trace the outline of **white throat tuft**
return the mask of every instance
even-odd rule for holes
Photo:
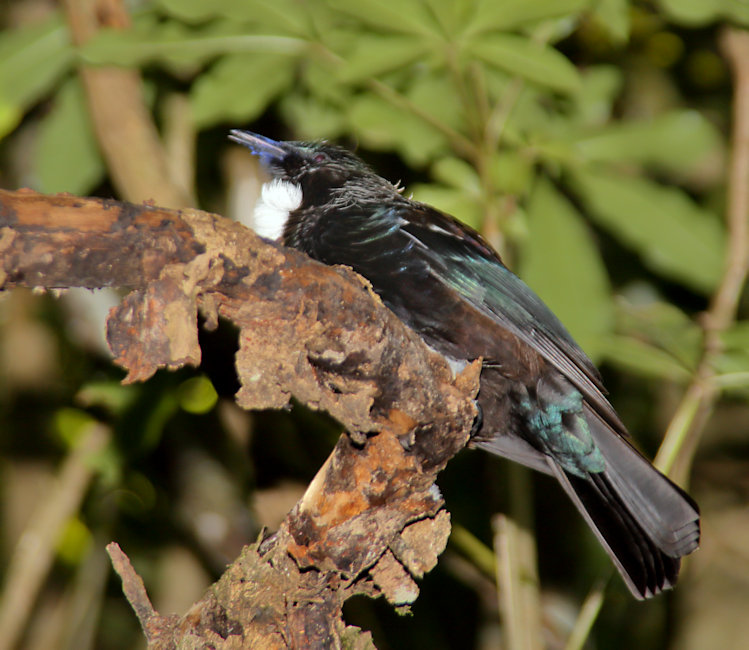
[[[290,213],[300,207],[302,200],[302,191],[300,186],[294,183],[280,179],[273,179],[262,186],[261,195],[255,207],[252,227],[258,235],[272,239],[279,239],[282,235]]]

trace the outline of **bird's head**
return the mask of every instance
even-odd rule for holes
[[[359,158],[345,149],[322,142],[276,141],[255,133],[235,129],[230,132],[230,139],[248,148],[257,156],[273,179],[263,187],[261,199],[256,206],[252,226],[259,234],[276,240],[287,233],[287,224],[297,224],[310,218],[329,208],[334,209],[353,202],[366,202],[397,191],[392,185],[377,175]]]
[[[321,142],[276,141],[261,135],[246,131],[234,129],[230,134],[230,139],[249,148],[256,155],[273,178],[299,185],[306,200],[323,188],[333,189],[340,187],[348,182],[375,174],[358,157],[343,148]]]

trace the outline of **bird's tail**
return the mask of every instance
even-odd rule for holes
[[[586,416],[593,438],[605,461],[605,470],[578,475],[566,471],[551,459],[546,457],[552,474],[556,476],[610,556],[633,594],[640,599],[647,598],[673,586],[677,577],[681,558],[698,548],[700,533],[698,508],[689,496],[654,467],[622,437],[616,433],[590,409],[586,408]]]

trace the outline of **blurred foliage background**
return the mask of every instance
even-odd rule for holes
[[[728,181],[741,161],[729,156],[735,131],[731,105],[749,81],[749,54],[732,69],[730,49],[747,36],[749,4],[736,0],[134,0],[125,5],[77,0],[4,0],[0,17],[0,185],[146,201],[177,207],[193,205],[234,217],[250,215],[262,178],[251,156],[226,141],[228,128],[246,128],[280,139],[330,139],[355,149],[383,175],[481,231],[556,312],[604,373],[612,401],[644,450],[698,498],[704,515],[702,549],[687,561],[678,590],[648,603],[633,602],[588,530],[555,485],[468,450],[451,462],[440,483],[455,525],[451,542],[437,569],[425,578],[411,617],[399,617],[384,603],[356,599],[346,606],[347,621],[372,630],[378,649],[445,649],[525,647],[574,648],[739,648],[749,639],[749,307],[742,289],[746,273],[746,211]],[[105,542],[117,540],[142,574],[158,611],[184,613],[248,541],[277,526],[329,452],[340,432],[336,423],[297,404],[287,412],[245,413],[232,404],[234,332],[203,334],[203,367],[158,375],[145,384],[123,387],[101,340],[106,309],[118,298],[105,292],[70,292],[61,298],[16,291],[0,297],[0,648],[132,648],[144,643],[104,552]],[[534,537],[540,585],[518,574],[535,572]],[[114,27],[101,30],[94,17]]]

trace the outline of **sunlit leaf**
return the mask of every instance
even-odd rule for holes
[[[92,128],[83,89],[77,78],[73,78],[65,84],[55,97],[54,107],[41,123],[34,153],[34,165],[37,189],[46,193],[68,192],[76,194],[87,194],[104,178],[105,169]]]
[[[489,170],[494,186],[500,192],[520,196],[527,194],[529,190],[534,177],[533,161],[515,149],[508,149],[493,153],[489,162]]]
[[[362,34],[357,40],[355,50],[347,55],[339,70],[339,77],[341,81],[348,82],[362,80],[409,64],[425,54],[426,46],[423,41],[407,36],[392,35],[382,36],[374,34]]]
[[[613,330],[613,307],[607,274],[598,250],[584,222],[572,205],[546,180],[539,180],[528,203],[528,221],[529,235],[521,251],[520,275],[551,308],[582,347],[594,360],[600,356],[602,339]]]
[[[85,434],[96,422],[92,416],[83,410],[74,408],[61,408],[55,412],[53,422],[56,434],[69,448],[74,448],[81,440]]]
[[[57,542],[57,553],[59,558],[64,562],[72,566],[79,564],[84,559],[90,548],[93,541],[93,536],[87,526],[77,517],[72,517],[67,520]]]
[[[408,98],[415,107],[432,117],[437,122],[453,128],[458,131],[462,131],[464,126],[464,114],[454,86],[447,76],[439,74],[422,75],[412,82],[407,94]]]
[[[466,33],[476,33],[492,30],[512,30],[526,23],[565,16],[579,12],[593,4],[593,0],[557,0],[553,1],[545,0],[478,0],[472,20],[466,29]]]
[[[438,160],[432,167],[431,173],[435,179],[445,185],[454,187],[460,189],[467,194],[476,197],[480,196],[481,190],[481,182],[474,167],[465,161],[461,159],[453,157],[445,157]]]
[[[211,381],[206,376],[197,376],[189,379],[183,382],[178,388],[178,397],[181,408],[189,413],[198,414],[203,414],[208,412],[214,407],[218,400],[218,395]]]
[[[407,110],[398,108],[378,97],[370,95],[363,95],[353,100],[348,116],[351,125],[355,132],[367,146],[376,149],[394,149],[401,153],[411,165],[425,165],[439,153],[447,150],[447,142],[443,134],[438,130]]]
[[[605,29],[613,40],[620,43],[624,42],[628,39],[630,30],[630,12],[631,4],[629,0],[601,0],[594,5],[593,14],[598,21]]]
[[[573,96],[580,122],[586,125],[599,125],[607,123],[611,116],[613,106],[623,84],[623,75],[620,69],[614,66],[604,65],[597,65],[589,68],[582,73],[580,90]]]
[[[280,110],[286,123],[294,125],[294,132],[302,139],[333,139],[343,134],[346,126],[346,117],[340,108],[323,101],[316,97],[312,97],[299,93],[286,93],[280,99]]]
[[[133,66],[152,61],[160,62],[178,68],[191,67],[222,54],[237,53],[282,54],[297,56],[308,49],[308,43],[303,39],[282,35],[265,33],[259,34],[249,33],[239,25],[229,22],[213,23],[205,27],[190,28],[173,21],[158,22],[146,17],[132,30],[102,30],[81,49],[81,55],[88,63]]]
[[[423,3],[418,0],[357,0],[353,3],[349,0],[329,0],[329,4],[332,8],[361,20],[365,24],[390,32],[403,32],[424,35],[432,34],[436,27],[431,15]]]
[[[638,252],[652,269],[697,291],[709,294],[717,284],[722,274],[725,239],[724,229],[715,215],[697,205],[682,191],[673,187],[664,187],[646,179],[580,169],[574,173],[575,184],[592,218]]]
[[[579,75],[574,65],[562,54],[550,46],[534,42],[527,38],[512,34],[497,34],[473,42],[468,46],[471,53],[489,64],[538,84],[558,91],[571,92],[577,90],[580,85]]]
[[[414,200],[421,201],[457,218],[462,222],[476,229],[480,227],[482,214],[480,206],[475,197],[464,190],[433,184],[418,184],[409,188]]]
[[[47,94],[72,65],[73,59],[73,51],[68,32],[59,14],[55,13],[52,17],[42,23],[3,32],[0,36],[0,119],[0,137],[14,128],[26,110]]]
[[[213,0],[209,2],[202,0],[158,0],[157,4],[171,15],[188,22],[202,22],[217,18],[226,18],[232,21],[242,21],[281,33],[303,35],[308,32],[309,10],[314,7],[302,0],[236,0]],[[313,3],[316,7],[323,3]]]
[[[682,382],[690,380],[691,373],[675,360],[671,355],[666,352],[632,337],[620,336],[616,336],[605,339],[601,351],[606,360],[624,369],[639,375]]]
[[[676,306],[659,299],[646,301],[642,303],[625,299],[618,301],[616,310],[617,330],[628,336],[632,336],[661,350],[666,352],[684,368],[693,370],[699,361],[703,340],[703,330],[696,322]]]
[[[223,121],[241,123],[254,119],[265,110],[269,103],[292,82],[294,60],[286,56],[267,54],[236,54],[223,57],[197,79],[191,90],[190,97],[194,120],[197,125],[203,127]],[[241,78],[241,84],[236,83]]]
[[[662,114],[649,121],[615,123],[602,129],[596,134],[577,140],[575,146],[587,160],[614,162],[633,162],[651,165],[671,171],[684,172],[691,170],[703,160],[706,155],[721,151],[722,141],[718,130],[697,111],[681,110]]]
[[[666,14],[676,20],[689,25],[696,26],[703,25],[721,18],[726,18],[744,25],[749,25],[749,5],[743,0],[659,0],[658,4],[663,8]]]

